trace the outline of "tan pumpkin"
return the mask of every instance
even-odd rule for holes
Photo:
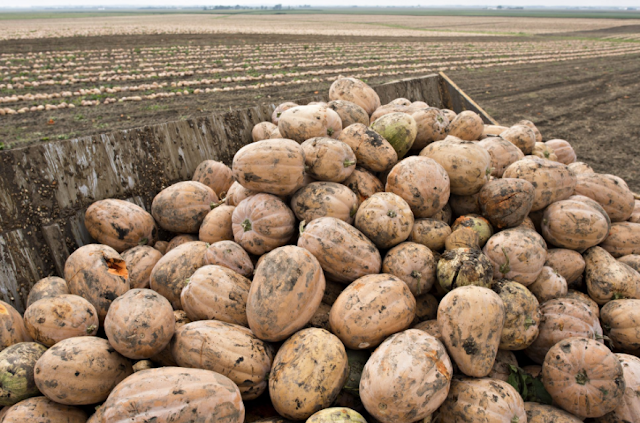
[[[43,422],[50,423],[83,423],[87,422],[88,416],[82,409],[75,407],[56,403],[43,396],[39,396],[26,399],[10,407],[6,407],[4,415],[0,416],[0,420],[4,423]]]
[[[565,249],[547,249],[547,257],[545,262],[545,266],[550,266],[562,276],[563,276],[569,285],[580,279],[585,269],[585,262],[581,254],[576,251]]]
[[[484,124],[483,131],[480,137],[481,140],[485,140],[489,138],[495,138],[502,132],[510,128],[508,127],[497,125]]]
[[[161,228],[167,231],[178,233],[197,233],[201,223],[204,218],[211,209],[211,203],[218,203],[218,198],[215,192],[206,185],[199,182],[189,181],[176,183],[162,190],[153,200],[151,209],[153,217]]]
[[[534,402],[525,402],[525,408],[527,415],[527,423],[582,423],[581,419],[573,415],[553,406]]]
[[[25,327],[22,316],[14,307],[7,303],[0,301],[0,351],[12,345],[22,342],[30,342],[32,340]]]
[[[617,222],[612,224],[608,235],[600,245],[603,248],[609,252],[615,258],[628,255],[640,255],[640,223],[624,222]]]
[[[286,341],[279,350],[273,362],[272,370],[269,375],[269,395],[274,407],[279,414],[289,419],[298,420],[305,420],[318,411],[330,406],[337,397],[345,383],[349,372],[348,360],[344,347],[338,338],[325,330],[316,328],[310,328],[299,331]]]
[[[352,149],[347,143],[329,138],[317,137],[308,139],[301,144],[305,158],[305,171],[312,177],[320,181],[338,182],[342,182],[348,178],[355,168],[356,162],[356,157]]]
[[[441,109],[442,113],[443,112],[450,122],[457,116],[457,113],[452,110],[448,109]]]
[[[414,216],[407,202],[399,196],[391,192],[375,193],[360,205],[355,216],[354,226],[358,229],[381,249],[388,249],[402,242],[408,238],[411,232],[414,221]]]
[[[535,282],[527,287],[536,297],[541,304],[551,299],[565,297],[568,291],[568,286],[566,280],[558,273],[550,267],[544,266],[541,272],[538,276]]]
[[[524,155],[520,149],[510,142],[500,137],[493,137],[484,139],[477,144],[486,149],[490,156],[491,160],[491,176],[498,178],[502,177],[505,169],[515,162],[524,158]]]
[[[501,380],[486,378],[476,379],[470,378],[452,379],[449,394],[440,409],[439,417],[442,422],[460,422],[489,423],[499,422],[506,423],[527,422],[527,418],[523,400],[517,391],[509,384]]]
[[[448,135],[453,136],[468,141],[474,141],[479,139],[484,129],[484,123],[481,117],[476,113],[472,111],[463,111],[450,121],[448,128]]]
[[[381,105],[379,96],[373,89],[361,80],[354,78],[339,78],[333,82],[329,90],[329,96],[330,100],[345,100],[356,104],[361,107],[370,115]]]
[[[447,128],[449,124],[449,121],[445,114],[439,109],[431,107],[432,108],[420,109],[410,114],[414,119],[416,121],[418,130],[416,138],[412,146],[412,150],[421,150],[429,144],[435,141],[439,141],[445,139],[447,135]]]
[[[640,351],[640,300],[634,299],[622,299],[610,301],[602,307],[600,316],[605,333],[610,339],[612,348],[615,350],[637,355]]]
[[[585,261],[585,276],[587,288],[590,297],[599,304],[602,305],[613,299],[627,298],[634,299],[640,299],[640,274],[626,264],[616,261],[607,251],[600,247],[596,246],[589,249],[583,254]]]
[[[107,400],[100,408],[101,418],[98,423],[121,423],[146,420],[161,423],[217,422],[232,423],[243,423],[245,415],[245,410],[238,387],[228,378],[218,373],[200,369],[188,369],[173,367],[164,367],[135,373],[116,387]]]
[[[319,262],[310,252],[302,248],[294,246],[286,246],[277,249],[266,255],[262,262],[257,266],[247,300],[247,313],[249,328],[261,339],[269,341],[277,341],[285,339],[298,330],[305,326],[320,305],[325,288],[325,279]]]
[[[556,160],[566,165],[576,162],[577,156],[573,148],[570,143],[564,140],[560,139],[553,139],[543,143],[552,149],[556,156]]]
[[[369,125],[369,114],[360,106],[350,101],[344,100],[334,100],[327,103],[327,107],[328,107],[336,112],[340,118],[342,123],[342,130],[354,124],[358,124]]]
[[[625,385],[625,392],[618,406],[612,411],[595,420],[598,423],[607,423],[630,422],[636,421],[640,411],[640,397],[638,393],[640,390],[640,358],[627,354],[615,354],[622,366]]]
[[[508,350],[499,349],[494,363],[492,369],[487,377],[494,379],[501,380],[507,382],[509,377],[511,374],[511,366],[518,367],[518,362],[516,357],[514,353]]]
[[[369,120],[371,124],[383,116],[394,113],[406,113],[408,114],[411,110],[410,105],[398,104],[393,104],[389,104],[383,105],[375,109],[375,110],[371,115]]]
[[[236,181],[232,185],[227,193],[225,200],[225,204],[229,206],[236,206],[243,200],[260,192],[251,190],[245,188]]]
[[[629,222],[636,223],[640,223],[640,200],[636,199],[634,203],[634,208],[632,213],[628,220]]]
[[[388,251],[382,264],[382,273],[392,274],[405,282],[414,296],[420,295],[429,291],[433,285],[436,279],[436,269],[437,263],[433,254],[429,248],[421,244],[410,242],[403,242]]]
[[[515,125],[500,134],[500,137],[512,143],[522,151],[524,155],[528,155],[532,154],[536,141],[536,137],[534,131],[529,127],[525,125]]]
[[[490,181],[482,187],[478,196],[478,202],[482,216],[486,217],[495,227],[502,229],[515,227],[520,225],[528,215],[533,205],[535,193],[535,188],[530,182],[522,179],[508,178],[503,178]]]
[[[269,138],[270,139],[282,139],[284,138],[282,134],[280,132],[278,128],[276,128],[271,134]]]
[[[232,227],[235,241],[251,254],[261,255],[286,244],[295,233],[295,217],[293,213],[281,199],[273,195],[261,193],[243,200],[234,210],[232,216]]]
[[[272,114],[272,123],[277,126],[279,124],[279,120],[282,113],[291,108],[299,106],[297,103],[291,102],[284,102],[286,103],[282,103],[275,108]]]
[[[374,172],[383,172],[394,166],[398,160],[398,155],[390,143],[379,134],[361,123],[354,123],[343,130],[337,140],[347,143],[355,155],[358,165]]]
[[[353,172],[343,183],[346,186],[354,192],[358,199],[358,206],[365,200],[375,193],[378,192],[384,192],[385,188],[384,186],[377,177],[367,170],[361,167],[356,167]]]
[[[179,246],[190,242],[199,241],[198,236],[190,234],[182,234],[176,236],[172,238],[168,245],[164,254],[169,252]]]
[[[199,268],[189,277],[188,282],[183,289],[180,297],[182,306],[190,321],[205,320],[217,320],[244,326],[248,326],[246,310],[247,299],[251,282],[247,279],[234,271],[225,267],[214,265],[209,265]]]
[[[155,248],[147,246],[137,246],[125,251],[121,255],[123,260],[125,261],[129,276],[130,288],[149,288],[149,283],[150,275],[154,267],[161,258],[162,258],[163,254]]]
[[[568,165],[567,166],[569,169],[577,175],[587,173],[591,174],[595,173],[591,166],[583,162],[575,162]]]
[[[427,157],[413,156],[401,161],[393,167],[387,178],[386,191],[398,195],[407,202],[416,218],[428,218],[440,211],[448,203],[450,192],[450,179],[445,169],[437,161]]]
[[[430,320],[426,320],[413,325],[412,328],[415,329],[420,330],[434,337],[442,343],[442,335],[438,323],[436,319],[432,319]]]
[[[96,309],[90,302],[80,296],[64,294],[54,297],[44,298],[35,302],[27,308],[24,314],[24,324],[27,331],[34,340],[48,347],[52,346],[63,339],[78,336],[97,335],[99,323]]]
[[[225,198],[227,192],[234,181],[232,171],[226,164],[213,160],[205,160],[199,164],[194,173],[192,179],[194,181],[200,182],[211,188],[216,194],[219,199]]]
[[[307,250],[317,258],[327,276],[337,282],[349,283],[365,275],[379,273],[382,262],[380,254],[375,245],[357,229],[343,221],[332,217],[323,217],[311,221],[300,234],[297,245]]]
[[[600,317],[600,309],[597,303],[586,294],[582,292],[570,289],[569,289],[567,293],[562,297],[567,298],[575,299],[587,305],[596,317]]]
[[[542,316],[537,298],[525,287],[517,282],[502,279],[494,282],[491,288],[499,295],[503,302],[505,310],[505,318],[500,340],[499,348],[505,350],[521,350],[526,348],[531,345],[538,336],[540,323]]]
[[[542,317],[539,327],[539,335],[531,345],[525,351],[526,355],[535,362],[541,364],[550,348],[562,340],[573,337],[587,337],[593,339],[602,339],[602,330],[598,318],[586,304],[579,300],[568,298],[560,298],[550,300],[540,306]]]
[[[412,102],[409,99],[401,97],[393,100],[388,103],[389,105],[393,105],[410,106]]]
[[[552,147],[545,143],[541,142],[536,142],[533,149],[531,155],[546,159],[553,161],[559,161],[557,156],[554,151]]]
[[[295,193],[291,201],[291,209],[299,220],[309,222],[317,218],[324,217],[334,217],[351,224],[358,208],[358,199],[354,192],[345,186],[334,182],[312,182]]]
[[[492,263],[494,267],[494,279],[504,278],[515,281],[527,286],[535,282],[543,267],[546,260],[546,244],[543,238],[535,231],[518,227],[502,231],[492,236],[484,246],[483,251]]]
[[[416,301],[408,287],[401,279],[389,274],[366,275],[351,283],[340,295],[332,306],[329,318],[332,331],[349,349],[366,349],[379,345],[386,337],[409,327],[415,316]]]
[[[180,299],[180,295],[187,279],[199,268],[204,265],[204,254],[208,247],[205,242],[197,241],[184,244],[177,247],[162,257],[153,269],[150,278],[150,288],[168,299],[172,305],[174,309],[182,309]]]
[[[253,127],[252,132],[252,141],[254,142],[261,141],[266,139],[270,139],[271,133],[277,129],[277,127],[274,123],[270,122],[260,122]]]
[[[500,342],[500,336],[493,336],[501,333],[504,325],[505,313],[504,305],[499,295],[487,288],[471,285],[457,288],[450,292],[442,298],[438,307],[437,319],[442,335],[443,340],[452,358],[464,374],[475,377],[482,377],[488,375],[493,365]]]
[[[244,401],[254,399],[261,395],[267,388],[267,382],[273,359],[273,355],[269,346],[258,338],[248,328],[216,320],[209,320],[189,323],[176,330],[175,341],[172,346],[172,351],[177,363],[182,367],[206,369],[226,376],[237,384]]]
[[[640,272],[640,255],[627,255],[617,259],[618,261],[623,263],[629,266],[638,272]]]
[[[246,189],[278,195],[288,195],[293,193],[302,186],[304,177],[305,159],[302,147],[296,142],[289,139],[271,139],[249,144],[243,147],[234,155],[232,167],[234,178]]]
[[[69,338],[61,341],[47,350],[38,360],[34,369],[35,382],[39,390],[50,399],[62,404],[71,405],[84,405],[93,404],[104,401],[108,396],[112,389],[133,372],[130,361],[114,350],[107,340],[92,336]]]
[[[283,138],[296,141],[300,143],[311,138],[318,137],[324,137],[337,138],[342,130],[342,122],[339,115],[333,110],[325,105],[308,105],[294,107],[283,112],[278,121],[278,129]]]
[[[469,141],[464,141],[455,137],[449,136],[442,141],[433,142],[420,152],[420,156],[428,157],[433,159],[443,167],[449,176],[451,193],[457,195],[470,195],[478,193],[482,187],[488,180],[488,176],[491,172],[490,170],[491,158],[487,151],[476,143]]]
[[[633,194],[629,189],[625,181],[618,177],[613,175],[592,173],[593,174],[585,173],[577,175],[577,183],[575,187],[575,194],[586,196],[596,201],[604,208],[612,222],[621,222],[627,220],[633,212],[635,204]]]
[[[433,251],[440,251],[444,249],[446,240],[452,233],[450,226],[446,223],[442,221],[434,219],[415,219],[409,240],[413,242],[421,244]]]
[[[90,244],[81,247],[69,256],[65,264],[64,273],[70,293],[81,296],[87,300],[96,308],[101,325],[113,300],[130,289],[126,264],[120,255],[112,248],[104,245]]]
[[[453,367],[444,347],[436,338],[416,329],[410,329],[387,338],[374,352],[364,367],[360,381],[359,394],[365,407],[378,421],[385,422],[410,423],[416,421],[420,421],[438,409],[447,396],[453,372]]]
[[[515,162],[506,169],[503,175],[504,178],[517,178],[529,181],[535,187],[534,198],[534,202],[531,210],[534,211],[540,210],[554,202],[566,199],[572,195],[577,182],[576,176],[563,164],[544,159],[534,156],[528,156],[526,159]]]
[[[600,417],[616,408],[624,396],[625,386],[622,367],[617,357],[607,347],[591,339],[581,337],[566,339],[559,342],[551,348],[545,358],[542,368],[542,380],[545,388],[557,404],[567,411],[579,417]]]
[[[536,126],[532,121],[528,120],[521,120],[515,125],[523,125],[528,127],[532,129],[535,135],[535,141],[538,142],[542,142],[542,136],[540,132]]]
[[[27,308],[32,304],[37,301],[44,298],[51,298],[56,296],[69,294],[69,290],[65,280],[56,276],[49,276],[38,281],[31,289],[27,298],[26,308]]]
[[[227,240],[229,241],[234,239],[234,234],[232,228],[232,217],[235,207],[227,205],[220,205],[213,208],[205,217],[200,227],[198,236],[199,240],[212,244],[221,241]]]
[[[238,244],[232,241],[220,241],[210,245],[204,253],[204,265],[217,265],[225,267],[232,270],[237,273],[246,278],[250,278],[253,276],[254,266],[247,252]]]

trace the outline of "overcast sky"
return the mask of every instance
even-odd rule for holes
[[[10,4],[6,2],[0,1],[0,7],[9,7],[13,6],[24,7],[81,6],[87,7],[96,6],[172,6],[233,5],[239,4],[244,5],[272,5],[278,3],[288,6],[295,6],[303,4],[309,4],[313,6],[338,6],[357,5],[361,7],[370,6],[405,6],[446,7],[442,1],[434,0],[185,0],[181,1],[171,0],[133,0],[129,1],[117,0],[26,0]],[[575,7],[579,6],[596,7],[640,7],[640,0],[451,0],[446,6],[494,6],[498,5],[513,6],[530,6]]]

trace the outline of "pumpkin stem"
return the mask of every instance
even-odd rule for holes
[[[626,299],[626,296],[624,294],[616,292],[616,293],[613,294],[612,299],[613,300]]]
[[[91,325],[86,328],[86,333],[89,334],[93,333],[97,328],[96,325]]]
[[[330,136],[332,136],[334,132],[333,128],[327,128],[327,134]]]
[[[354,204],[354,205],[351,210],[350,213],[350,217],[352,217],[356,215],[358,209],[357,205]]]
[[[527,329],[534,324],[535,324],[535,321],[530,317],[532,316],[526,316],[524,324],[525,328],[526,329]]]
[[[544,158],[549,158],[550,154],[548,150],[547,152],[546,149],[543,153],[543,155],[546,157]]]
[[[514,416],[511,420],[511,423],[519,423],[519,418],[518,416]]]
[[[415,270],[411,272],[411,276],[416,279],[418,280],[417,293],[419,296],[421,293],[421,287],[420,280],[422,275],[421,274],[421,273]]]
[[[226,196],[225,198],[221,200],[218,202],[212,202],[210,205],[210,207],[212,210],[221,205],[225,204],[226,200]]]
[[[304,220],[300,222],[299,229],[299,233],[303,233],[305,228],[306,222],[305,220]]]
[[[190,282],[190,278],[186,278],[188,279],[185,279],[183,283],[183,287],[187,286]]]
[[[589,380],[586,370],[582,369],[577,373],[575,378],[577,383],[581,385],[585,385]]]
[[[148,244],[148,238],[142,238],[138,243],[139,246],[143,246]]]
[[[356,164],[356,161],[351,161],[347,159],[343,162],[343,166],[346,168],[352,166]]]
[[[397,216],[397,213],[393,210],[389,210],[387,214],[388,216],[393,218]]]
[[[501,247],[506,260],[506,262],[499,267],[499,271],[504,275],[505,275],[511,271],[510,266],[510,260],[508,256],[504,247]]]
[[[250,231],[252,228],[251,221],[250,223],[249,219],[245,219],[241,224],[242,229],[243,227],[244,232]]]
[[[485,172],[487,174],[485,175],[490,175],[495,169],[496,168],[488,167]]]

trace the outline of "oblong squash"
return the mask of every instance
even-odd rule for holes
[[[615,354],[622,366],[623,370],[623,375],[625,383],[625,392],[619,404],[614,410],[602,417],[596,420],[599,423],[633,422],[637,418],[640,411],[640,396],[637,394],[640,389],[640,358],[627,354]]]
[[[211,203],[218,203],[218,198],[215,192],[206,185],[199,182],[189,181],[174,184],[162,190],[153,200],[151,209],[153,217],[161,228],[167,231],[178,233],[197,233],[204,218],[211,209]]]
[[[227,193],[225,200],[225,204],[231,206],[236,206],[243,200],[260,192],[251,190],[246,188],[241,185],[236,181],[232,185]]]
[[[534,131],[526,125],[515,125],[500,133],[500,137],[510,142],[520,149],[525,155],[532,154],[536,141],[536,137]]]
[[[272,123],[276,126],[276,130],[279,122],[279,119],[283,112],[294,107],[300,106],[296,103],[292,102],[285,102],[280,104],[274,109],[274,110],[271,117],[272,117]]]
[[[367,423],[362,415],[354,410],[344,407],[330,407],[317,412],[308,418],[305,423]]]
[[[343,130],[337,139],[350,146],[355,155],[358,165],[363,167],[373,172],[383,172],[388,170],[396,164],[398,160],[398,155],[390,143],[379,134],[361,123],[354,123]]]
[[[525,408],[527,415],[527,423],[580,423],[582,420],[573,415],[553,406],[534,402],[525,402]]]
[[[232,270],[237,273],[246,278],[250,278],[253,276],[254,266],[248,253],[238,244],[232,241],[221,241],[210,245],[204,255],[204,265],[217,265],[225,267]]]
[[[38,281],[31,289],[27,298],[26,309],[32,304],[37,301],[44,298],[49,298],[61,295],[70,294],[66,281],[60,277],[54,276],[49,276]]]
[[[417,123],[417,133],[416,138],[412,146],[412,150],[421,150],[429,144],[435,141],[443,140],[447,135],[447,126],[449,125],[449,121],[445,114],[439,109],[432,107],[428,108],[420,109],[411,113],[411,115]]]
[[[349,126],[358,123],[368,125],[369,123],[369,115],[362,107],[350,101],[344,100],[334,100],[327,103],[327,107],[335,111],[341,119],[343,130]]]
[[[573,148],[570,143],[564,140],[560,139],[554,139],[544,142],[548,147],[552,148],[557,158],[557,161],[566,165],[576,162],[577,156]]]
[[[295,193],[291,201],[291,208],[296,216],[299,220],[309,222],[317,218],[324,217],[335,217],[348,223],[352,223],[358,207],[358,199],[355,193],[344,185],[333,182],[312,182]]]
[[[576,251],[565,249],[547,249],[547,257],[545,262],[545,266],[550,266],[561,275],[564,277],[568,284],[571,284],[578,280],[582,277],[585,267],[585,262],[581,254]]]
[[[174,236],[168,244],[164,254],[169,252],[179,246],[190,242],[199,241],[198,236],[190,234],[182,234]]]
[[[597,209],[588,204],[579,201],[569,200],[558,201],[545,208],[541,225],[541,231],[546,241],[558,247],[583,251],[602,242],[607,237],[610,227],[608,219]]]
[[[633,212],[635,203],[633,194],[624,180],[614,175],[591,173],[582,173],[577,176],[577,183],[575,187],[575,194],[586,196],[598,202],[605,210],[612,222],[621,222],[627,220]]]
[[[535,282],[527,287],[536,297],[540,303],[542,303],[555,298],[564,298],[568,292],[568,286],[565,279],[552,268],[548,266],[544,266],[541,272],[538,276]]]
[[[205,160],[198,165],[193,174],[192,180],[206,185],[214,191],[219,199],[225,198],[227,192],[234,181],[232,171],[228,166],[221,162],[213,160]]]
[[[121,255],[126,264],[129,276],[130,288],[148,288],[151,273],[154,267],[163,256],[163,253],[152,247],[146,246],[137,246],[125,251]]]
[[[484,129],[484,124],[482,118],[475,112],[467,110],[460,113],[451,120],[449,125],[447,128],[449,135],[468,141],[474,141],[479,139]]]
[[[410,114],[400,112],[397,112],[384,115],[372,122],[370,128],[385,138],[394,149],[398,155],[398,159],[402,159],[412,147],[417,135],[417,124],[415,120]]]
[[[613,299],[625,298],[636,299],[640,299],[640,273],[623,263],[616,261],[607,251],[600,247],[596,246],[587,250],[583,255],[585,262],[585,278],[589,295],[593,300],[602,305]]]
[[[272,132],[278,128],[274,123],[270,122],[260,122],[253,127],[252,132],[252,141],[255,142],[265,140],[270,138]]]
[[[503,302],[505,310],[505,320],[501,335],[499,348],[506,350],[521,350],[526,348],[532,344],[538,336],[539,332],[539,327],[542,316],[538,300],[527,288],[516,282],[502,279],[494,282],[491,288],[499,295]]]
[[[434,219],[415,219],[412,231],[409,240],[423,245],[434,251],[440,251],[444,249],[446,240],[452,232],[450,227],[446,222]]]

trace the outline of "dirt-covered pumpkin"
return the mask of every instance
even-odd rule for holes
[[[69,294],[69,290],[65,280],[56,276],[49,276],[38,281],[31,289],[27,298],[26,308],[27,308],[32,304],[37,301],[44,298],[49,298],[61,295]]]
[[[284,112],[289,109],[299,106],[297,103],[291,102],[285,102],[280,104],[274,109],[274,110],[271,117],[271,121],[277,128],[278,122],[279,124],[279,119],[283,112]]]
[[[371,123],[371,129],[381,135],[393,147],[397,154],[398,159],[402,159],[414,144],[418,129],[416,121],[410,114],[399,112],[386,114]]]
[[[516,123],[516,125],[523,125],[528,127],[532,129],[534,133],[536,142],[542,142],[543,139],[541,133],[534,123],[532,121],[528,120],[521,120]]]
[[[573,148],[570,143],[564,140],[560,139],[553,139],[543,143],[552,149],[556,156],[558,162],[568,165],[577,161],[577,156]]]
[[[637,419],[640,412],[640,395],[637,394],[640,392],[640,358],[627,354],[615,354],[622,366],[625,385],[625,392],[620,402],[616,408],[602,417],[596,419],[596,423],[604,423],[633,422]]]
[[[478,202],[482,215],[488,219],[496,228],[501,229],[516,227],[520,225],[528,215],[533,205],[535,189],[533,185],[528,181],[522,179],[508,178],[491,180],[481,188],[478,198]]]
[[[210,187],[215,192],[219,199],[225,198],[228,190],[234,181],[232,171],[228,166],[221,162],[213,160],[205,160],[199,164],[194,173],[192,179],[194,181],[200,182]]]
[[[559,161],[554,151],[550,146],[545,143],[540,142],[536,142],[531,155],[546,159],[553,161]]]
[[[501,279],[494,282],[491,288],[499,295],[503,302],[505,309],[505,316],[504,325],[502,330],[499,348],[506,350],[521,350],[526,348],[534,342],[538,335],[540,322],[542,317],[538,300],[527,288],[518,283],[504,279]]]
[[[234,236],[232,228],[232,217],[235,207],[227,205],[220,205],[214,207],[205,217],[199,229],[198,239],[211,244],[219,241],[228,240],[233,240]]]
[[[440,285],[447,293],[461,286],[474,285],[489,288],[493,280],[493,265],[480,249],[460,248],[446,251],[441,256],[437,265],[437,278]]]
[[[583,251],[602,242],[608,236],[610,225],[607,217],[594,207],[579,201],[568,199],[555,202],[545,209],[541,224],[541,231],[546,241],[558,247]]]
[[[628,255],[640,255],[640,223],[624,222],[616,222],[612,224],[608,235],[600,245],[603,248],[609,252],[615,258]]]
[[[565,278],[552,268],[545,265],[533,284],[526,286],[536,297],[541,304],[551,299],[565,297],[568,291],[568,286]]]
[[[466,249],[480,249],[480,239],[478,233],[474,230],[468,227],[459,227],[448,236],[445,241],[445,250]]]
[[[237,273],[246,278],[253,277],[254,266],[248,253],[238,244],[232,241],[219,241],[209,246],[205,252],[204,257],[204,265],[216,265],[225,267],[232,270]]]
[[[569,285],[580,279],[582,277],[585,267],[585,262],[582,256],[579,252],[572,250],[557,248],[559,249],[547,249],[547,257],[545,262],[545,266],[550,266],[562,276],[563,276]]]
[[[355,410],[344,407],[331,407],[318,411],[306,420],[306,423],[367,423],[363,416]]]
[[[172,185],[162,190],[153,200],[151,209],[153,217],[161,228],[167,231],[178,233],[197,233],[201,223],[207,214],[211,209],[211,204],[218,203],[218,198],[215,192],[209,187],[203,183],[192,181],[184,181]]]
[[[29,398],[24,400],[7,409],[3,416],[0,417],[0,421],[4,423],[43,422],[50,423],[86,423],[88,418],[87,414],[81,408],[60,404],[50,400],[43,396]]]
[[[485,217],[475,214],[470,214],[466,215],[462,215],[455,220],[451,226],[452,231],[454,232],[462,228],[470,228],[478,234],[479,238],[479,246],[482,247],[494,233],[491,223]]]
[[[199,241],[198,236],[193,234],[180,234],[172,238],[168,244],[166,250],[164,254],[168,253],[174,249],[179,246],[190,242]]]
[[[408,287],[402,280],[395,276],[388,274],[365,275],[347,286],[336,300],[332,306],[329,318],[332,331],[350,349],[365,349],[373,347],[381,343],[386,337],[409,327],[415,316],[416,301]]]
[[[163,256],[163,254],[155,248],[147,246],[137,246],[125,251],[121,255],[126,264],[129,276],[130,288],[149,288],[149,283],[150,275],[154,267]]]
[[[498,178],[502,177],[505,169],[515,162],[524,158],[522,151],[510,142],[500,137],[493,137],[484,139],[477,144],[486,149],[490,156],[491,160],[491,176]]]
[[[356,124],[360,124],[369,125],[369,114],[360,106],[350,101],[344,100],[334,100],[327,103],[327,107],[328,107],[337,113],[341,120],[343,130],[349,126]]]
[[[347,143],[334,139],[323,137],[315,137],[302,142],[301,146],[303,150],[305,158],[305,172],[315,179],[320,181],[337,182],[342,182],[348,178],[355,168],[356,162],[356,155]]]
[[[640,354],[640,300],[634,299],[622,299],[610,301],[602,307],[600,316],[605,334],[609,337],[613,349],[631,354]]]
[[[412,150],[421,150],[429,144],[435,141],[439,141],[446,138],[449,121],[445,114],[439,109],[431,107],[432,108],[420,109],[410,114],[417,123],[417,133],[416,138],[412,146]]]
[[[243,200],[234,210],[232,216],[232,228],[235,241],[251,254],[261,255],[286,244],[295,233],[295,216],[289,207],[279,198],[274,195],[262,193]]]
[[[385,191],[385,186],[377,177],[367,170],[361,167],[356,167],[352,174],[342,183],[353,191],[356,195],[358,199],[358,205],[375,193]]]
[[[250,190],[244,187],[235,181],[230,188],[225,199],[225,204],[229,206],[236,206],[243,200],[258,193],[258,191]]]
[[[510,142],[520,149],[526,156],[532,153],[536,142],[536,136],[532,129],[525,125],[515,125],[500,133],[500,137]]]
[[[150,358],[150,361],[154,364],[158,364],[161,366],[178,366],[173,355],[172,346],[175,342],[175,335],[167,346],[161,352]],[[173,311],[175,326],[175,331],[176,331],[183,326],[191,322],[188,318],[185,311],[181,310],[175,310]]]
[[[375,193],[360,205],[355,216],[354,226],[358,229],[381,249],[388,249],[402,242],[408,238],[412,229],[414,221],[414,216],[408,203],[401,197],[391,192]]]
[[[349,372],[348,359],[344,346],[336,336],[323,329],[315,328],[309,328],[300,331],[291,336],[280,348],[273,362],[273,366],[269,375],[269,394],[274,407],[278,413],[286,418],[296,420],[305,420],[318,411],[330,406],[337,397],[345,383]]]
[[[28,342],[32,340],[25,328],[23,321],[23,317],[14,307],[7,303],[0,301],[0,351],[14,344],[21,342]]]
[[[527,415],[527,423],[582,423],[581,419],[563,410],[550,405],[533,402],[525,402],[525,408]]]
[[[25,399],[39,395],[39,391],[34,380],[34,367],[39,359],[48,348],[35,342],[21,342],[8,347],[0,352],[0,405],[5,406],[11,406]]]
[[[635,204],[634,196],[624,180],[614,175],[593,173],[582,173],[577,176],[577,183],[575,187],[575,194],[586,196],[598,202],[604,208],[612,222],[621,222],[626,220],[632,215]]]
[[[410,241],[424,245],[433,251],[441,251],[445,246],[446,239],[450,236],[452,232],[450,226],[445,222],[434,219],[415,219],[410,237]]]
[[[340,116],[332,109],[324,105],[308,105],[304,106],[297,106],[283,112],[279,119],[278,125],[278,129],[283,138],[296,141],[300,143],[311,138],[318,137],[326,137],[337,138],[342,130],[342,122]]]
[[[347,144],[351,148],[355,155],[358,165],[363,167],[373,172],[383,172],[391,168],[398,160],[398,155],[391,144],[379,134],[361,123],[354,123],[343,130],[337,139]]]
[[[356,104],[361,107],[370,115],[381,105],[380,99],[377,93],[369,86],[361,80],[354,78],[339,78],[333,82],[329,90],[329,96],[330,100],[345,100]]]
[[[333,182],[313,182],[297,191],[292,198],[291,203],[291,208],[296,216],[299,220],[309,222],[317,218],[324,217],[334,217],[351,224],[358,208],[358,200],[356,194],[344,185]]]
[[[600,247],[596,246],[587,250],[583,255],[585,262],[585,278],[588,292],[590,297],[599,304],[602,305],[613,299],[629,298],[630,299],[640,299],[640,273],[629,266],[616,260],[607,251]]]
[[[455,118],[451,120],[447,129],[449,135],[468,141],[474,141],[479,139],[484,129],[484,124],[482,118],[476,113],[472,111],[464,111],[456,115]]]
[[[452,363],[444,347],[436,338],[416,329],[410,329],[387,338],[375,351],[365,365],[360,383],[359,394],[367,411],[379,421],[386,423],[409,423],[422,420],[438,409],[447,397],[453,373]]]
[[[254,142],[261,141],[266,139],[270,139],[271,133],[278,128],[274,123],[270,122],[260,122],[253,127],[252,132],[252,141]]]
[[[388,251],[382,263],[382,273],[391,274],[403,280],[407,285],[414,296],[420,295],[429,291],[433,285],[436,279],[436,275],[437,261],[432,252],[429,248],[421,244],[413,242],[403,242]]]

